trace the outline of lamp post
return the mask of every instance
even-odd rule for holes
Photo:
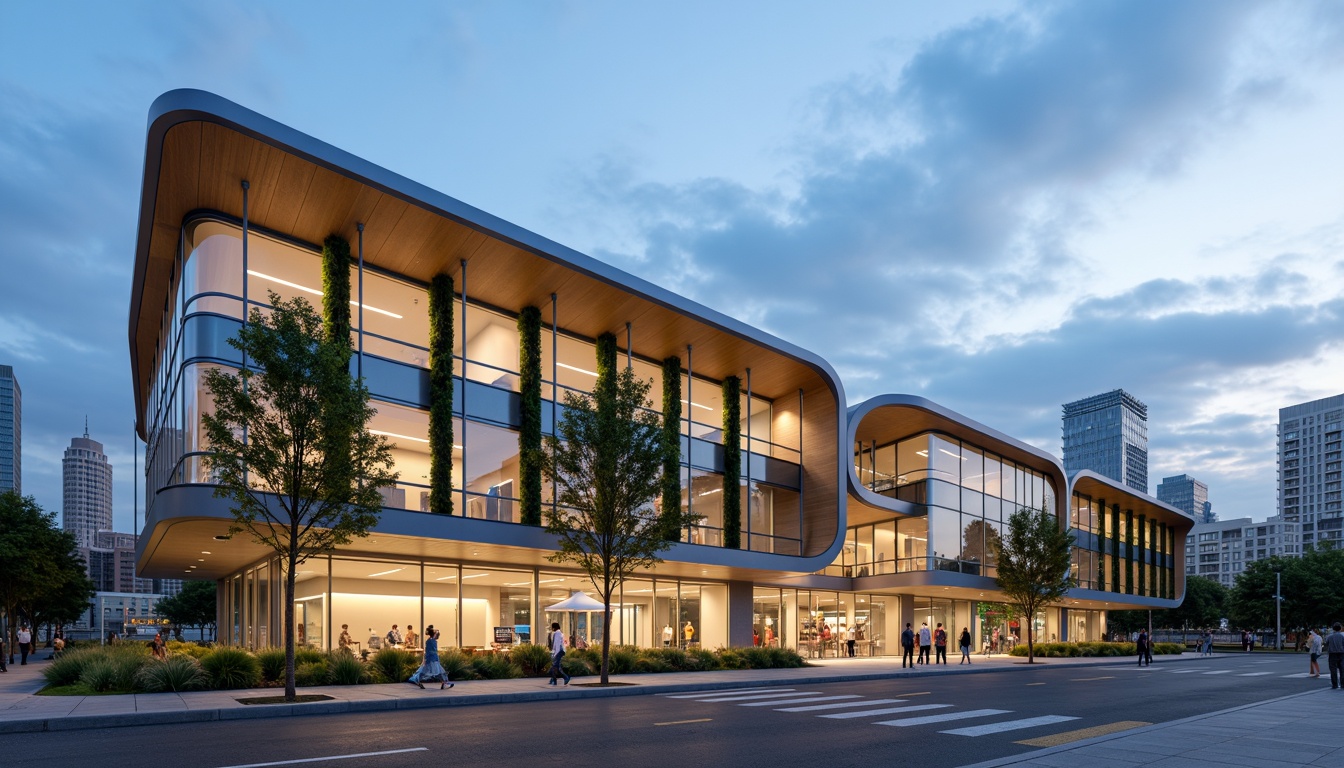
[[[1276,627],[1275,646],[1277,650],[1282,650],[1281,615],[1281,604],[1282,600],[1281,589],[1281,572],[1276,570],[1276,592],[1274,597],[1276,605]]]

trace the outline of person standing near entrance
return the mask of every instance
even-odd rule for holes
[[[1136,649],[1138,657],[1138,666],[1145,666],[1145,661],[1148,657],[1147,653],[1147,649],[1149,641],[1148,635],[1146,630],[1141,630],[1136,639]]]
[[[930,649],[932,642],[932,636],[926,622],[923,622],[919,634],[919,642],[920,646],[919,650],[918,663],[923,664],[929,664]]]
[[[22,625],[17,633],[16,640],[19,647],[21,658],[21,665],[26,665],[28,656],[31,650],[32,635],[27,625]]]
[[[912,625],[907,623],[900,639],[903,651],[902,662],[902,668],[908,667],[913,668],[914,664],[914,655],[915,635],[912,629]]]
[[[553,622],[551,626],[550,649],[553,660],[549,685],[557,685],[557,679],[562,677],[566,686],[570,683],[571,677],[563,671],[562,663],[566,648],[565,637],[558,623]]]
[[[968,628],[964,628],[959,638],[959,646],[961,651],[962,657],[959,664],[971,664],[970,655],[971,637]]]
[[[852,658],[856,656],[856,630],[854,626],[850,626],[846,631],[847,656]]]
[[[935,651],[935,664],[947,664],[947,633],[942,624],[938,622],[933,636]]]
[[[1313,627],[1309,632],[1308,642],[1310,658],[1309,667],[1309,673],[1312,678],[1320,678],[1319,659],[1322,648],[1322,638]]]
[[[1344,633],[1344,625],[1337,621],[1333,626],[1334,632],[1324,640],[1324,650],[1328,655],[1328,665],[1333,689],[1339,689],[1344,682],[1341,677],[1344,672]]]

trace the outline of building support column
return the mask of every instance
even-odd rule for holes
[[[754,612],[754,587],[751,581],[729,581],[727,585],[728,591],[728,638],[730,647],[753,647]]]

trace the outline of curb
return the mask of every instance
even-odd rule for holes
[[[487,693],[421,698],[385,698],[167,711],[78,716],[58,716],[28,719],[0,720],[0,734],[68,731],[106,728],[338,714],[485,705],[569,699],[604,698],[746,688],[937,677],[949,675],[987,674],[1035,671],[1044,668],[1101,666],[1095,662],[1085,662],[1064,658],[1029,665],[1024,662],[1008,666],[982,666],[978,668],[927,670],[834,674],[804,677],[783,677],[767,680],[695,682],[658,682],[613,688],[566,687],[557,689],[508,693]],[[1124,736],[1139,731],[1121,732]],[[989,763],[977,768],[989,768]]]

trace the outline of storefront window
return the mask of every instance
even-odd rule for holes
[[[294,613],[294,634],[296,646],[325,649],[327,645],[326,620],[326,609],[328,593],[328,562],[326,558],[313,558],[301,564],[295,574]]]
[[[338,639],[344,626],[358,645],[355,650],[377,650],[388,645],[387,636],[395,624],[403,639],[411,626],[417,635],[423,635],[424,622],[421,601],[421,566],[417,563],[338,559],[331,561],[331,613],[333,625],[333,639]],[[431,618],[428,623],[440,624]]]
[[[512,430],[469,421],[466,427],[466,517],[507,522],[518,522],[517,509],[519,466],[518,432]]]

